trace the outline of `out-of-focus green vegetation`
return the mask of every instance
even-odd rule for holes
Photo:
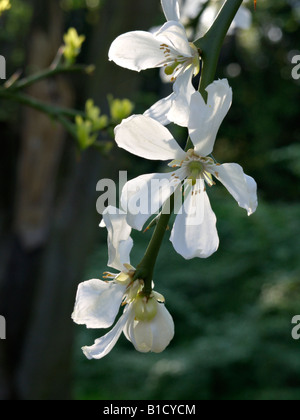
[[[214,155],[219,162],[239,162],[248,174],[256,178],[259,188],[259,209],[250,219],[221,186],[209,190],[212,205],[217,215],[221,242],[219,251],[207,260],[186,261],[176,254],[166,236],[155,272],[156,289],[165,295],[167,307],[175,319],[176,335],[168,349],[159,355],[137,353],[123,336],[109,356],[100,361],[88,361],[80,350],[80,346],[89,345],[107,331],[89,331],[74,324],[76,337],[74,361],[74,399],[85,399],[300,399],[300,342],[291,338],[292,318],[300,313],[300,211],[299,192],[300,162],[300,128],[299,124],[300,82],[292,79],[292,58],[300,53],[300,0],[258,0],[252,28],[227,38],[221,55],[217,78],[227,77],[234,93],[233,105],[220,130]],[[129,100],[121,101],[107,96],[114,86],[108,85],[102,102],[109,104],[103,112],[90,100],[82,117],[78,116],[76,128],[80,131],[80,145],[83,150],[96,141],[95,131],[107,125],[107,117],[115,123],[132,111],[132,103],[136,104],[134,113],[142,113],[157,100],[171,93],[171,87],[162,83],[155,69],[138,74],[142,89],[132,91]],[[8,76],[20,69],[26,73],[28,35],[34,12],[31,1],[11,0],[12,8],[1,15],[0,24],[0,54],[6,57]],[[12,200],[18,144],[14,138],[20,134],[20,114],[18,105],[7,103],[0,110],[2,149],[0,163],[7,175],[1,181],[1,209]],[[78,61],[90,63],[89,50],[103,8],[109,0],[60,0],[66,19],[66,31],[72,25],[87,38]],[[161,169],[155,163],[137,158],[125,152],[119,151],[109,155],[109,167],[129,171],[129,178]],[[82,279],[100,278],[107,267],[106,230],[99,230],[99,241],[87,264],[86,272]],[[134,233],[135,247],[132,253],[132,264],[137,265],[141,261],[152,231],[145,234]],[[178,141],[185,144],[186,129],[170,127]],[[153,24],[164,23],[164,17],[159,11],[159,0],[151,0],[157,2],[157,17]],[[89,95],[77,88],[83,109]],[[115,23],[113,12],[109,24],[113,28]],[[104,144],[109,154],[111,142]],[[124,85],[129,73],[124,70]],[[253,2],[249,1],[247,6],[253,10]],[[99,53],[102,44],[96,40]],[[102,74],[104,87],[108,83]],[[91,86],[89,91],[97,94]]]
[[[75,397],[82,399],[268,399],[300,399],[300,342],[293,340],[291,336],[293,315],[300,314],[300,269],[299,264],[300,234],[300,205],[290,204],[268,204],[261,201],[259,211],[249,219],[221,187],[210,191],[211,202],[218,218],[218,228],[221,241],[220,250],[210,259],[185,262],[175,252],[166,238],[155,273],[156,289],[165,295],[167,307],[174,317],[176,332],[175,338],[166,351],[158,355],[137,353],[124,336],[109,355],[103,361],[87,361],[79,349],[82,345],[90,345],[107,331],[89,331],[81,327],[78,335],[75,362]],[[108,261],[103,251],[94,253],[90,260],[86,278],[99,278]],[[150,232],[142,238],[136,234],[136,245],[132,254],[132,264],[138,263],[146,247]]]
[[[226,40],[218,71],[218,78],[227,77],[234,93],[233,106],[220,131],[214,156],[221,162],[239,162],[248,174],[255,177],[259,186],[259,209],[249,219],[222,187],[209,190],[213,208],[216,212],[221,243],[219,251],[208,260],[185,261],[175,253],[166,237],[155,272],[156,289],[163,293],[176,324],[176,335],[168,350],[159,355],[139,354],[123,337],[108,357],[101,361],[87,361],[80,351],[80,346],[89,345],[106,331],[88,331],[80,327],[75,357],[75,397],[83,399],[287,399],[299,400],[300,396],[300,342],[294,341],[291,336],[293,315],[300,314],[300,266],[299,262],[300,234],[299,174],[300,144],[299,108],[300,98],[300,84],[291,77],[293,56],[300,53],[300,2],[296,0],[259,0],[253,18],[253,27],[248,31],[240,32]],[[168,90],[155,79],[156,73],[146,72],[140,75],[144,78],[144,90],[135,93],[132,99],[137,103],[138,112],[142,112]],[[101,278],[101,273],[106,269],[107,257],[102,248],[90,258],[85,278]],[[155,170],[154,165],[125,153],[124,158],[127,163],[130,177]],[[142,236],[136,233],[132,264],[137,264],[144,253],[150,233]],[[185,141],[186,131],[175,128],[176,137]],[[106,232],[102,231],[101,236],[104,243]]]

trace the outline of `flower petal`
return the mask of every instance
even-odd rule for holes
[[[132,70],[139,71],[151,68],[161,67],[165,62],[165,57],[164,52],[161,48],[161,41],[155,37],[155,35],[151,33],[143,31],[132,31],[119,36],[112,44],[109,51],[109,60],[114,62],[120,66]]]
[[[135,229],[140,231],[152,214],[157,214],[159,210],[165,202],[172,194],[180,183],[181,181],[170,173],[156,174],[143,175],[128,182],[124,187],[121,197],[121,203],[122,207],[127,213],[127,223]]]
[[[133,318],[129,319],[124,329],[124,333],[127,339],[131,341],[137,351],[144,353],[150,352],[159,353],[164,351],[174,337],[174,328],[175,330],[173,319],[163,304],[158,304],[158,310],[154,319],[150,321],[138,321]]]
[[[233,163],[225,164],[216,167],[216,176],[223,184],[238,203],[240,207],[246,209],[249,216],[255,212],[257,208],[258,204],[257,193],[257,185],[254,179],[244,173],[243,169],[240,165]]]
[[[82,348],[83,352],[88,359],[100,359],[107,355],[113,348],[117,342],[126,324],[131,313],[130,308],[126,308],[123,314],[113,329],[108,333],[104,336],[96,340],[92,346],[88,347],[87,346]]]
[[[216,228],[216,217],[211,208],[209,200],[203,184],[196,194],[196,189],[193,190],[194,194],[190,193],[187,196],[181,210],[180,214],[177,215],[171,235],[170,239],[176,251],[187,260],[197,257],[202,258],[207,258],[217,251],[219,244],[218,234]]]
[[[185,57],[193,57],[193,51],[188,40],[185,28],[180,22],[170,21],[162,25],[161,29],[154,34],[155,38],[159,41],[160,45],[165,44],[170,48],[172,53],[177,55],[182,55]]]
[[[174,322],[172,317],[166,308],[164,304],[158,304],[158,311],[156,316],[151,322],[151,327],[153,338],[152,346],[151,351],[155,353],[159,353],[165,350],[165,349],[170,343],[174,336],[175,331]]]
[[[146,159],[155,160],[161,160],[184,159],[186,154],[181,148],[173,137],[169,130],[152,118],[141,115],[135,115],[124,120],[120,125],[115,128],[115,139],[119,147],[124,149],[131,153]]]
[[[126,288],[127,287],[111,282],[106,282],[94,279],[79,284],[77,294],[75,306],[72,318],[74,322],[80,325],[85,325],[89,328],[109,328],[113,323],[119,311]]]
[[[232,101],[232,90],[229,85],[227,80],[223,79],[214,82],[205,89],[208,93],[208,100],[206,104],[202,96],[199,92],[195,92],[192,96],[191,101],[191,107],[189,123],[188,125],[189,133],[195,147],[195,151],[202,156],[207,156],[212,152],[218,131],[222,122],[230,109]]]
[[[167,115],[167,119],[182,127],[186,127],[189,125],[190,109],[192,96],[196,91],[192,83],[192,79],[194,70],[193,65],[182,74],[178,77],[173,86],[174,93],[172,99],[171,107]]]
[[[157,121],[164,126],[170,124],[171,121],[167,118],[167,114],[169,113],[174,97],[174,93],[173,93],[167,97],[162,99],[157,102],[150,108],[144,113],[144,116],[149,117]]]
[[[180,19],[180,11],[179,4],[178,0],[161,0],[162,7],[166,18],[169,21],[179,21]]]
[[[133,241],[130,236],[132,228],[127,224],[126,217],[126,213],[114,207],[110,206],[103,212],[103,221],[108,231],[108,251],[109,257],[108,266],[120,271],[124,271],[124,264],[130,264],[130,253],[132,249],[133,245]]]

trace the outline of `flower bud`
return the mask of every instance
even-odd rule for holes
[[[142,295],[139,295],[135,300],[133,306],[135,313],[135,319],[138,321],[150,321],[154,319],[157,313],[158,309],[158,304],[157,300],[153,297],[148,298]]]

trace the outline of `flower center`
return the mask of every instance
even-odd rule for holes
[[[188,171],[190,172],[190,176],[187,178],[192,180],[192,185],[194,186],[199,178],[201,178],[201,174],[203,173],[204,168],[203,164],[199,161],[192,161],[188,166]]]
[[[197,155],[193,149],[191,149],[187,152],[188,156],[185,162],[183,162],[181,166],[186,168],[187,174],[187,179],[191,180],[192,186],[196,185],[198,179],[202,179],[210,186],[216,185],[212,177],[212,167],[215,166],[214,160],[209,157],[202,157]]]
[[[191,56],[184,56],[180,54],[171,47],[166,44],[161,44],[160,49],[164,50],[164,54],[166,59],[164,66],[165,67],[164,71],[167,76],[172,76],[171,81],[175,81],[176,78],[185,71],[188,67],[193,66],[195,70],[194,71],[194,77],[198,74],[200,70],[200,66],[199,55],[198,51],[194,44],[190,43],[191,51]]]

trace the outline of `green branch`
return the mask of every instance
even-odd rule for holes
[[[202,76],[200,82],[199,91],[206,100],[207,98],[207,93],[205,89],[214,81],[221,50],[224,40],[233,20],[241,5],[243,0],[227,0],[224,4],[212,26],[202,39],[201,38],[195,42],[196,47],[200,49],[203,62]]]
[[[169,221],[172,213],[174,209],[174,193],[166,202],[163,207],[160,217],[144,257],[138,267],[135,275],[135,279],[143,279],[145,284],[144,290],[145,296],[150,296],[152,290],[152,286],[153,274],[155,265],[165,233],[168,227]]]
[[[204,37],[198,40],[195,44],[202,52],[203,66],[199,90],[206,100],[206,87],[214,81],[218,62],[221,50],[225,37],[236,14],[243,0],[227,0],[221,10],[213,25]],[[146,295],[150,295],[152,291],[152,286],[153,274],[155,265],[171,215],[174,209],[174,194],[166,203],[159,219],[152,237],[143,259],[136,269],[135,279],[143,279],[145,283],[145,287],[144,291]],[[164,209],[170,207],[170,212],[165,214]],[[190,145],[188,140],[187,149]]]
[[[85,66],[87,65],[74,65],[72,66],[60,65],[54,68],[51,67],[47,69],[41,71],[31,76],[29,76],[21,80],[15,82],[6,88],[7,91],[13,92],[23,90],[40,81],[59,75],[69,73],[67,74],[74,73],[80,73],[92,74],[95,68],[93,65]]]

